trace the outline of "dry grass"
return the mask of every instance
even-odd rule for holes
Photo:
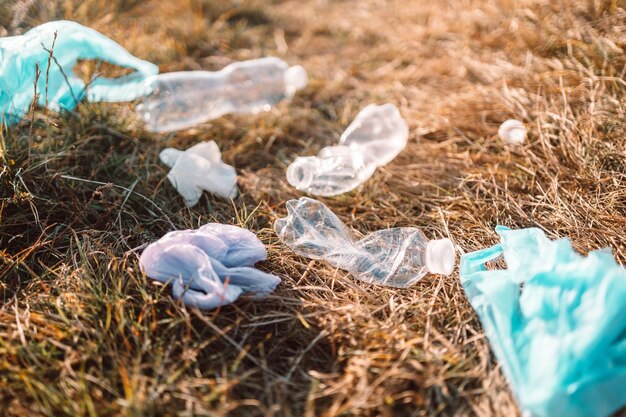
[[[311,75],[311,85],[292,101],[260,116],[227,116],[196,129],[164,137],[144,132],[127,105],[83,104],[73,113],[47,115],[41,108],[19,126],[1,131],[0,152],[0,416],[307,415],[518,416],[518,411],[456,276],[430,276],[409,290],[388,289],[354,282],[344,272],[293,255],[277,242],[270,224],[285,213],[284,202],[300,195],[285,182],[284,169],[296,154],[314,154],[320,147],[333,143],[358,110],[372,101],[397,103],[411,127],[410,143],[404,153],[355,192],[323,201],[360,233],[392,226],[419,226],[431,237],[450,236],[462,254],[495,242],[494,225],[542,227],[552,237],[568,235],[582,252],[609,245],[621,263],[626,262],[626,25],[626,3],[621,0],[574,0],[322,1],[247,1],[1,0],[0,33],[15,34],[49,20],[67,18],[89,25],[116,39],[136,55],[159,64],[162,71],[220,68],[231,61],[273,55],[304,65]],[[150,282],[138,271],[136,248],[172,229],[194,227],[212,220],[242,225],[258,233],[269,249],[270,259],[262,267],[284,278],[281,287],[265,302],[244,301],[207,313],[182,308],[163,287]],[[239,170],[242,195],[231,204],[205,194],[199,206],[190,211],[165,179],[166,169],[156,157],[163,146],[186,147],[204,139],[218,142],[227,160]],[[496,137],[497,126],[510,116],[523,120],[530,129],[529,142],[519,149],[507,149]]]

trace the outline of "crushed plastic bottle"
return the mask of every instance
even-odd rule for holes
[[[167,177],[171,183],[183,197],[189,207],[195,206],[199,201],[203,191],[207,191],[226,199],[235,198],[237,194],[236,181],[237,176],[235,168],[222,162],[219,147],[213,140],[197,144],[183,152],[173,148],[168,148],[162,151],[159,156],[161,161],[171,168]]]
[[[28,110],[36,96],[34,87],[35,83],[39,106],[47,106],[52,110],[72,110],[86,96],[91,102],[106,101],[116,102],[133,100],[146,94],[144,82],[146,77],[158,74],[158,67],[152,63],[136,58],[117,43],[96,31],[71,21],[56,21],[40,25],[19,36],[8,37],[0,39],[0,117],[0,124],[4,121],[10,125],[18,122]],[[74,68],[78,61],[93,59],[135,70],[128,75],[114,79],[96,78],[87,87],[82,79],[74,73]],[[37,67],[40,73],[37,79]],[[53,59],[49,58],[53,51]]]
[[[257,297],[264,297],[270,294],[281,281],[278,277],[253,268],[255,263],[266,260],[267,253],[263,244],[252,232],[236,226],[214,223],[209,223],[196,230],[186,230],[170,232],[157,241],[149,245],[143,252],[139,261],[140,267],[148,277],[164,283],[171,283],[174,298],[179,299],[186,305],[203,309],[211,309],[234,302],[242,294]]]
[[[273,57],[264,58],[233,63],[216,72],[202,71],[191,71],[166,73],[146,79],[146,87],[152,93],[143,98],[135,110],[145,122],[147,129],[156,132],[166,132],[185,129],[230,113],[256,113],[270,110],[271,106],[284,99],[291,98],[297,90],[307,87],[308,79],[305,69],[298,65],[290,67],[283,60]]]
[[[526,139],[527,134],[527,130],[523,123],[517,120],[513,119],[509,119],[502,123],[498,130],[498,134],[502,141],[510,145],[516,146],[523,144]]]
[[[288,213],[287,217],[275,220],[274,228],[281,241],[291,248],[295,253],[312,259],[325,260],[335,267],[349,271],[355,278],[370,283],[403,288],[413,285],[428,273],[451,275],[455,264],[455,251],[452,242],[448,239],[433,240],[429,241],[419,229],[407,227],[386,229],[371,233],[359,240],[355,239],[342,221],[321,202],[303,196],[298,200],[291,200],[286,203]]]
[[[362,109],[342,135],[338,145],[325,147],[316,156],[302,157],[296,158],[287,170],[287,179],[290,184],[299,190],[322,196],[334,196],[353,190],[372,176],[377,167],[385,165],[391,161],[405,148],[408,138],[408,127],[397,108],[393,104],[375,105],[371,104]]]

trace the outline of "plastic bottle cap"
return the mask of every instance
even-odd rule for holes
[[[426,247],[425,261],[425,265],[429,272],[437,274],[448,275],[452,274],[455,264],[455,251],[454,246],[450,239],[444,238],[446,239],[433,240],[429,241]]]
[[[509,119],[502,123],[498,130],[498,134],[501,139],[506,143],[510,145],[520,145],[524,143],[527,134],[527,130],[523,123],[517,120],[513,119]]]
[[[285,73],[284,78],[285,83],[288,89],[293,93],[297,90],[305,88],[308,84],[308,76],[306,71],[303,67],[299,65],[295,65],[288,68]]]

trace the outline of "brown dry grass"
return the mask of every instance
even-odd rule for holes
[[[462,254],[494,243],[493,226],[541,227],[552,237],[569,235],[580,251],[610,246],[620,262],[626,261],[626,57],[626,4],[621,0],[473,0],[243,1],[1,0],[0,34],[15,34],[48,20],[67,18],[89,25],[117,40],[136,55],[159,64],[163,72],[186,69],[218,69],[231,61],[273,55],[308,68],[311,84],[291,102],[259,116],[228,116],[192,130],[162,137],[144,132],[127,105],[82,104],[75,113],[52,116],[38,109],[30,120],[1,132],[0,217],[0,416],[307,415],[518,416],[518,411],[456,276],[430,276],[409,290],[388,289],[355,282],[343,272],[293,255],[277,242],[270,224],[285,213],[284,202],[300,195],[285,182],[284,169],[296,154],[314,154],[320,147],[333,143],[358,110],[372,101],[397,103],[411,127],[410,143],[403,154],[355,192],[324,201],[352,227],[362,233],[390,226],[422,226],[430,237],[450,236]],[[184,308],[138,271],[136,248],[174,228],[194,227],[211,220],[239,224],[256,231],[269,248],[270,259],[262,267],[284,278],[276,293],[264,302],[245,301],[206,314]],[[217,140],[227,160],[239,170],[242,195],[231,204],[206,195],[199,206],[189,211],[165,179],[166,169],[157,160],[163,146],[186,147],[200,140]],[[530,129],[529,142],[519,149],[506,149],[496,137],[497,126],[510,116],[523,120]]]

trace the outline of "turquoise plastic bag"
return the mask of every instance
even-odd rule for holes
[[[503,372],[525,414],[537,417],[597,417],[608,416],[626,404],[626,271],[616,263],[608,250],[593,251],[586,257],[576,254],[568,238],[550,241],[541,230],[536,228],[513,230],[498,225],[496,229],[502,243],[489,248],[461,256],[460,274],[463,287],[481,321],[494,352],[502,367]],[[486,270],[484,263],[503,256],[508,270]]]
[[[20,36],[8,37],[0,39],[0,108],[4,121],[10,125],[20,120],[30,107],[35,97],[34,86],[37,64],[41,73],[37,84],[38,104],[54,110],[72,110],[86,94],[89,101],[130,101],[148,93],[144,84],[145,77],[158,74],[158,67],[152,63],[136,58],[115,42],[96,31],[71,21],[57,21],[41,25]],[[79,59],[96,59],[135,70],[127,75],[116,79],[96,78],[88,87],[73,71],[74,67]],[[48,75],[48,63],[56,31],[57,36]],[[46,81],[48,85],[46,98]]]

